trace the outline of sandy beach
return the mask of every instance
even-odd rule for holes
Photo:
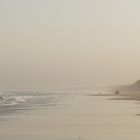
[[[139,102],[135,101],[127,100],[111,100],[115,96],[91,96],[81,94],[83,95],[73,95],[69,96],[65,99],[59,104],[55,106],[47,106],[42,108],[38,108],[31,110],[13,113],[14,114],[5,114],[0,116],[1,121],[0,122],[0,135],[2,140],[51,140],[100,140],[132,140],[132,139],[136,140],[140,139],[139,131],[140,127],[140,117],[136,115],[140,113],[139,106]]]
[[[140,140],[140,67],[139,63],[140,57],[140,0],[0,0],[0,93],[0,140]]]

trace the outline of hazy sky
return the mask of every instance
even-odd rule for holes
[[[67,87],[73,87],[116,84],[124,84],[131,83],[140,78],[140,15],[140,0],[0,0],[0,89],[32,90],[38,90],[43,89],[43,90]]]

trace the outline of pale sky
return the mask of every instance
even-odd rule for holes
[[[0,0],[0,77],[0,89],[11,90],[44,90],[69,87],[78,87],[87,86],[125,84],[132,83],[136,80],[140,78],[140,25],[140,0]]]

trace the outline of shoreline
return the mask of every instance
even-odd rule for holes
[[[115,97],[109,100],[131,100],[140,101],[140,91],[135,92],[137,91],[120,91],[120,95],[112,95]]]

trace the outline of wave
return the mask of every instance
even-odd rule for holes
[[[50,109],[51,108],[62,107],[63,102],[68,96],[68,94],[64,93],[59,93],[53,92],[55,93],[49,92],[45,93],[23,92],[11,92],[7,91],[9,92],[1,92],[0,95],[0,116],[5,115],[11,114],[12,113],[16,113],[20,111],[20,112],[22,111],[35,109],[44,108]]]
[[[0,105],[15,105],[23,103],[25,103],[27,100],[28,99],[32,98],[32,96],[14,96],[16,97],[8,96],[0,96]]]

